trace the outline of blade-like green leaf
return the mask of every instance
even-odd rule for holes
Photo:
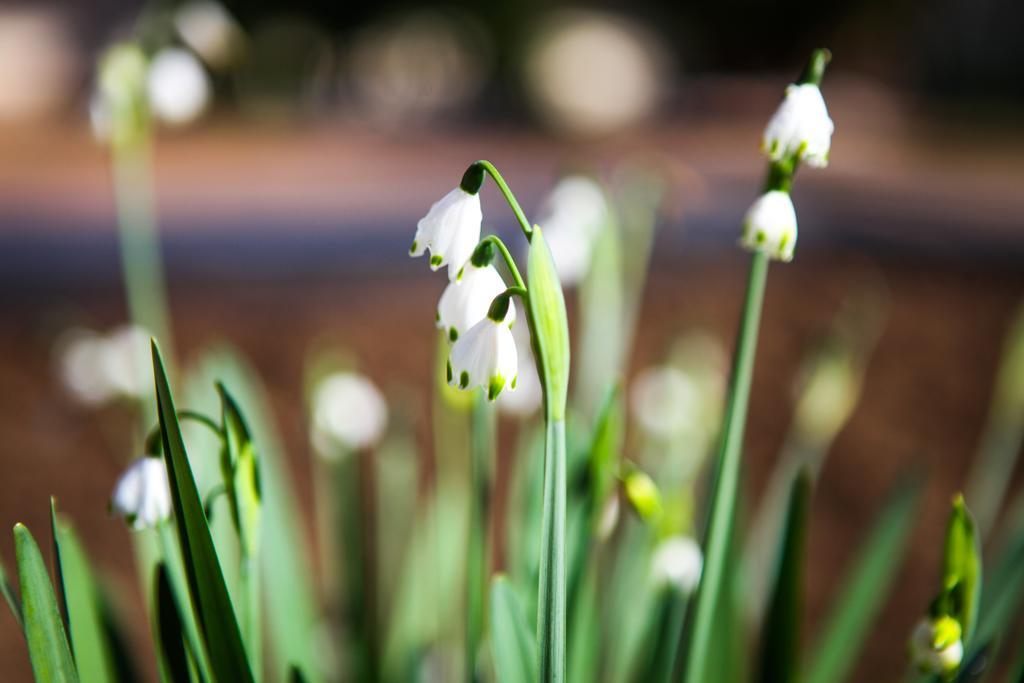
[[[14,528],[17,564],[22,598],[22,607],[30,660],[37,683],[75,683],[79,680],[65,632],[53,587],[38,545],[27,528],[19,523]]]
[[[541,381],[547,385],[544,392],[547,410],[550,417],[557,420],[564,420],[570,368],[570,349],[567,317],[564,296],[551,253],[540,228],[535,227],[531,236],[528,258],[528,287],[529,313],[531,320],[532,341]]]
[[[57,518],[55,499],[51,499],[51,521],[55,546],[58,584],[64,600],[73,655],[77,670],[83,681],[117,681],[117,670],[111,644],[107,639],[102,602],[84,550],[72,528]]]
[[[491,599],[491,633],[496,679],[499,683],[533,683],[537,679],[535,665],[537,660],[534,636],[530,629],[521,603],[514,589],[506,577],[499,575],[492,580]]]
[[[20,630],[24,631],[24,624],[20,601],[13,587],[10,582],[5,568],[2,562],[0,562],[0,591],[12,614],[19,627]]]
[[[943,568],[943,594],[940,598],[940,609],[942,614],[948,614],[956,618],[962,628],[964,644],[970,644],[977,618],[982,585],[980,540],[977,536],[974,520],[966,506],[963,497],[958,495],[953,501],[952,510],[945,541]]]
[[[217,682],[252,683],[253,679],[235,614],[218,560],[201,500],[189,465],[173,399],[158,347],[153,343],[153,360],[164,457],[167,467],[180,544],[187,577],[192,605],[207,651],[211,674]]]
[[[802,603],[801,591],[811,489],[811,474],[808,468],[803,468],[792,483],[784,534],[780,541],[778,561],[776,565],[774,585],[761,632],[761,644],[759,680],[765,683],[791,683],[798,680],[798,657]]]
[[[154,610],[157,647],[163,674],[170,683],[191,683],[190,671],[185,643],[182,619],[165,564],[161,562],[157,566],[154,584]]]
[[[916,477],[897,488],[878,517],[871,532],[859,551],[856,562],[847,577],[840,594],[827,621],[827,626],[812,651],[813,655],[807,669],[805,683],[834,683],[846,680],[849,675],[868,634],[870,626],[884,603],[906,549],[905,545],[919,506],[922,479]]]

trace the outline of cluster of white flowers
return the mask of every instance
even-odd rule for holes
[[[829,115],[819,87],[811,82],[788,85],[782,102],[766,126],[762,141],[762,149],[774,163],[791,164],[803,163],[820,168],[827,165],[834,124]],[[764,251],[773,259],[788,261],[792,259],[797,237],[797,222],[795,209],[787,186],[771,187],[755,201],[745,215],[741,245],[752,251]]]
[[[938,675],[948,675],[957,670],[962,662],[964,651],[961,626],[954,618],[947,616],[933,618],[925,618],[918,623],[911,636],[909,647],[912,662],[921,672]]]
[[[388,419],[388,407],[383,395],[367,377],[350,372],[338,372],[326,376],[318,382],[313,392],[311,404],[311,440],[317,454],[328,460],[335,460],[347,453],[372,446],[379,441],[385,430]]]
[[[133,529],[140,530],[153,527],[170,516],[172,507],[166,467],[161,457],[144,456],[135,460],[124,472],[116,485],[111,498],[110,506],[113,513],[124,518]]]
[[[430,267],[436,271],[447,264],[449,283],[439,302],[436,319],[438,328],[446,330],[448,338],[453,342],[448,363],[448,381],[464,389],[479,386],[485,389],[490,400],[494,400],[506,389],[515,389],[518,377],[519,357],[516,342],[511,331],[516,315],[514,304],[506,299],[507,306],[494,307],[495,302],[506,290],[505,282],[491,263],[473,263],[472,258],[480,241],[482,214],[479,194],[457,187],[433,205],[425,217],[418,222],[410,255],[416,257],[430,251]]]
[[[102,405],[117,399],[141,401],[152,393],[152,369],[150,351],[150,333],[139,326],[123,325],[105,334],[83,329],[70,330],[56,345],[58,373],[66,389],[79,402],[92,406]]]

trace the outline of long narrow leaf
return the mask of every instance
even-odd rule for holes
[[[13,587],[10,582],[5,568],[2,562],[0,562],[0,591],[12,614],[19,627],[20,630],[24,631],[24,623],[20,601]]]
[[[212,677],[218,681],[225,682],[252,683],[253,678],[233,608],[215,550],[201,499],[190,469],[173,400],[159,350],[154,341],[153,360],[164,457],[167,467],[179,538],[193,607],[207,651]]]
[[[16,551],[26,638],[32,667],[37,683],[75,683],[79,680],[65,632],[53,587],[38,545],[27,528],[19,523],[14,528]]]
[[[496,679],[499,683],[532,683],[537,680],[536,669],[536,650],[534,637],[530,630],[523,607],[508,579],[499,575],[492,580],[491,599],[491,633]]]
[[[157,647],[162,669],[168,681],[172,683],[191,683],[188,659],[186,651],[182,618],[166,567],[163,563],[158,563],[154,585],[154,610]]]
[[[878,517],[870,534],[860,549],[856,562],[846,579],[840,595],[833,608],[825,629],[812,651],[814,655],[808,666],[805,683],[834,683],[846,680],[850,673],[868,633],[870,627],[887,597],[899,565],[905,553],[905,544],[919,506],[922,479],[915,478],[906,484],[899,486]]]

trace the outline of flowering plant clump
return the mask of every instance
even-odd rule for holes
[[[130,531],[156,657],[156,667],[142,667],[106,582],[54,499],[48,551],[24,525],[14,527],[16,573],[0,572],[0,590],[21,630],[37,681],[119,683],[150,669],[165,683],[226,683],[449,680],[519,683],[576,681],[717,683],[749,680],[824,683],[852,680],[912,539],[941,559],[933,600],[907,622],[906,675],[920,682],[1024,680],[1024,660],[1005,643],[1019,625],[1024,588],[1024,526],[1002,512],[1024,425],[1024,310],[1009,336],[989,429],[966,490],[978,517],[956,495],[943,539],[911,535],[923,488],[919,472],[895,486],[855,552],[823,625],[804,643],[802,594],[814,485],[832,443],[856,409],[867,365],[884,318],[876,297],[854,294],[802,366],[794,397],[792,424],[761,499],[750,501],[742,481],[744,435],[769,265],[793,260],[798,236],[792,188],[799,166],[825,167],[834,130],[820,86],[831,54],[817,49],[764,130],[765,181],[748,212],[735,220],[750,267],[730,372],[721,343],[703,330],[686,332],[663,358],[630,378],[631,353],[666,179],[647,167],[622,166],[609,182],[581,173],[560,180],[532,223],[494,163],[477,160],[417,224],[409,254],[446,273],[435,311],[423,310],[422,326],[436,335],[430,460],[416,436],[422,417],[341,348],[312,353],[305,376],[312,494],[297,496],[257,378],[233,351],[211,350],[186,367],[173,362],[150,189],[143,186],[150,115],[167,123],[185,119],[201,89],[178,41],[216,69],[237,53],[238,28],[220,6],[202,0],[175,12],[173,54],[149,54],[133,43],[112,48],[102,60],[94,118],[111,147],[131,324],[107,334],[77,330],[59,343],[56,368],[70,395],[89,407],[118,401],[140,425],[111,492],[110,511]],[[491,185],[513,213],[522,249],[512,252],[498,234],[481,234]],[[563,285],[576,297],[572,341]],[[1010,679],[997,678],[1004,656],[1015,656]],[[317,553],[305,536],[306,516],[314,519]],[[183,95],[164,92],[164,78],[186,88]]]

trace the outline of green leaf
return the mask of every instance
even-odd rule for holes
[[[118,681],[116,662],[111,643],[107,639],[102,601],[85,552],[72,528],[58,519],[55,500],[51,498],[51,521],[55,548],[58,580],[61,587],[66,611],[72,651],[77,670],[83,680],[93,682]]]
[[[545,387],[546,412],[552,419],[563,420],[565,416],[570,364],[570,346],[566,308],[562,289],[549,248],[539,227],[534,226],[528,256],[528,307],[531,320],[532,340],[540,378]]]
[[[13,587],[10,582],[5,568],[2,562],[0,562],[0,591],[12,614],[20,630],[24,631],[24,623],[20,601]]]
[[[906,550],[906,543],[919,506],[922,480],[916,477],[897,488],[878,517],[870,534],[861,547],[856,561],[846,578],[838,598],[826,622],[827,626],[812,650],[814,654],[808,666],[805,683],[835,683],[847,679],[868,636],[870,627],[885,601]]]
[[[495,670],[497,683],[532,683],[537,680],[535,665],[537,659],[533,633],[530,629],[521,603],[513,587],[505,576],[499,575],[492,580],[491,597],[491,627]]]
[[[943,565],[942,591],[937,604],[938,615],[948,615],[954,617],[960,624],[963,634],[963,641],[966,646],[970,645],[977,619],[982,584],[980,543],[975,531],[975,523],[961,496],[954,497],[945,542]]]
[[[761,632],[760,680],[765,683],[792,683],[799,678],[798,663],[800,629],[802,605],[801,592],[811,490],[811,474],[808,468],[803,468],[792,482],[784,534],[781,539],[773,589]]]
[[[79,680],[59,611],[55,594],[43,559],[38,546],[28,529],[20,523],[14,526],[16,555],[22,599],[22,607],[30,660],[37,683],[75,683]]]
[[[156,638],[156,643],[163,672],[167,680],[173,683],[192,683],[185,643],[183,621],[166,567],[161,561],[157,566],[154,584],[154,607]]]
[[[222,571],[219,564],[202,503],[189,464],[171,392],[158,347],[153,342],[153,361],[164,458],[167,466],[180,543],[192,605],[207,651],[211,675],[216,681],[225,682],[252,683],[253,677]]]
[[[622,390],[618,385],[607,391],[605,399],[599,412],[589,450],[592,505],[592,513],[595,523],[603,511],[603,506],[613,492],[622,448],[624,413],[622,403]]]

